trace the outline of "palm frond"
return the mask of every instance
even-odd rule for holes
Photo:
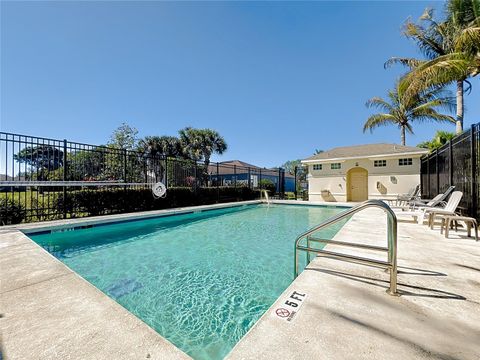
[[[385,69],[389,68],[394,65],[399,64],[407,67],[411,69],[415,68],[424,62],[424,61],[413,58],[391,57],[393,58],[388,59],[384,64]]]
[[[408,21],[405,25],[404,35],[410,38],[415,41],[415,42],[419,48],[426,57],[430,59],[434,58],[437,56],[446,54],[442,46],[441,39],[442,38],[441,34],[435,33],[432,28],[428,30],[418,25]]]
[[[371,108],[376,108],[380,110],[382,110],[386,112],[391,112],[393,108],[391,104],[390,104],[385,100],[379,97],[373,97],[366,102],[366,107]]]
[[[471,56],[476,56],[480,51],[480,27],[468,27],[461,32],[456,39],[455,48],[456,52],[462,52]]]
[[[404,126],[408,133],[413,134],[414,134],[413,129],[410,123],[407,122]]]
[[[451,116],[443,114],[438,113],[437,111],[431,108],[423,108],[425,109],[420,109],[415,112],[412,116],[412,121],[421,122],[429,121],[444,122],[455,123],[455,119]]]
[[[383,114],[376,114],[369,117],[365,123],[363,128],[363,132],[366,132],[368,130],[372,131],[375,128],[391,124],[395,124],[399,122],[398,121],[394,116],[390,114],[386,114],[382,113]]]
[[[413,71],[406,75],[403,81],[408,87],[407,93],[410,95],[420,92],[432,86],[442,86],[459,80],[463,80],[473,74],[474,68],[474,64],[471,59],[467,57],[462,53],[455,53],[438,57],[421,65]]]
[[[453,114],[456,108],[456,102],[455,98],[451,97],[448,98],[436,98],[423,103],[419,105],[412,109],[412,113],[414,113],[418,111],[422,111],[425,109],[437,108],[440,109],[445,110]]]

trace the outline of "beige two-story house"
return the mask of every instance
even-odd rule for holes
[[[303,166],[308,166],[309,201],[361,201],[378,198],[393,198],[400,194],[404,194],[420,183],[420,158],[429,152],[425,149],[393,144],[370,144],[335,148],[315,155],[302,161]]]

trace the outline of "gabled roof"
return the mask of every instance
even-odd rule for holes
[[[219,163],[222,165],[226,165],[244,167],[249,168],[247,167],[254,168],[260,168],[256,166],[239,160],[231,160],[229,161],[224,161]]]
[[[330,150],[317,154],[306,159],[302,160],[302,162],[312,162],[316,160],[334,160],[367,157],[387,156],[398,155],[422,155],[428,153],[428,150],[422,148],[393,144],[381,143],[379,144],[369,144],[334,148]]]

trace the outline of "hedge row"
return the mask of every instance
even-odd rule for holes
[[[177,187],[168,189],[166,198],[154,199],[151,189],[111,189],[83,190],[68,192],[64,200],[62,193],[57,193],[52,199],[54,213],[58,214],[55,218],[62,218],[65,210],[69,218],[140,211],[156,210],[169,208],[210,204],[217,203],[252,200],[258,197],[258,192],[246,187],[236,187],[202,188],[194,189],[187,187]],[[0,204],[0,224],[9,224],[20,223],[26,219],[26,212],[24,206],[10,200],[7,204]],[[38,218],[45,219],[41,214],[41,209],[32,209]]]
[[[155,199],[150,189],[114,189],[90,191],[80,191],[69,193],[68,192],[65,205],[62,197],[59,198],[56,206],[61,212],[66,206],[66,211],[71,214],[80,213],[86,213],[86,216],[98,215],[129,212],[154,210],[177,207],[212,204],[219,202],[224,202],[250,200],[254,199],[256,195],[254,191],[246,187],[236,188],[228,187],[218,188],[200,188],[195,191],[190,188],[177,187],[168,189],[166,198]]]
[[[25,217],[25,210],[23,206],[18,202],[11,199],[5,198],[0,198],[0,225],[5,225],[16,224],[22,222]]]

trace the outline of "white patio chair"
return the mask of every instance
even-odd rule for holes
[[[404,211],[396,212],[397,217],[406,216],[412,216],[419,224],[423,224],[424,218],[428,213],[429,217],[428,225],[433,228],[434,217],[438,215],[454,215],[455,211],[459,204],[463,195],[462,191],[454,191],[450,197],[447,203],[444,208],[436,207],[424,207],[420,209],[413,211]]]

